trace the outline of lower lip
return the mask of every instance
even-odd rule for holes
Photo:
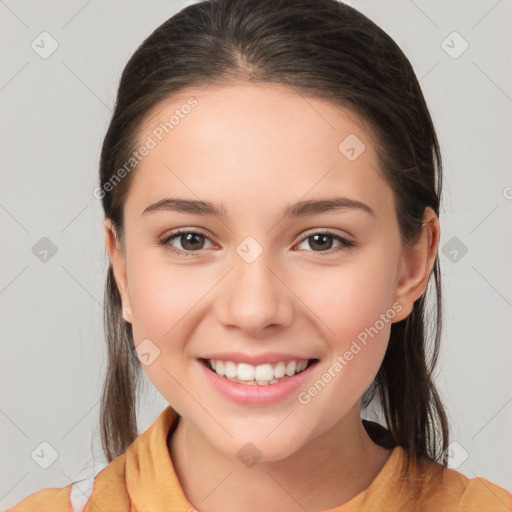
[[[308,378],[313,368],[317,365],[317,361],[300,373],[274,384],[262,385],[246,385],[233,382],[220,376],[215,372],[209,369],[200,359],[198,362],[204,374],[214,388],[224,396],[240,404],[265,404],[279,401],[290,395],[300,387]]]

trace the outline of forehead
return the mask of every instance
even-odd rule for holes
[[[369,126],[351,110],[335,104],[328,100],[306,95],[292,88],[277,84],[250,84],[243,83],[183,89],[180,93],[157,104],[149,113],[140,127],[136,147],[140,147],[150,140],[152,148],[138,165],[130,193],[145,203],[161,199],[165,192],[176,196],[176,189],[189,197],[209,195],[224,196],[223,203],[232,203],[242,196],[259,201],[269,199],[277,194],[289,202],[296,201],[310,190],[313,195],[324,194],[338,187],[340,194],[349,190],[356,200],[365,198],[377,203],[390,192],[381,175],[375,151],[374,136]],[[138,204],[139,209],[146,205]]]
[[[145,117],[139,129],[139,139],[157,129],[161,123],[170,122],[172,131],[184,131],[183,126],[192,124],[184,121],[189,117],[196,120],[194,128],[198,129],[199,125],[206,131],[210,126],[217,130],[223,127],[229,130],[232,138],[235,130],[242,136],[254,133],[262,128],[268,133],[277,134],[279,127],[285,126],[287,131],[280,134],[290,139],[297,141],[306,136],[311,139],[322,137],[328,132],[357,132],[373,139],[372,128],[351,109],[324,98],[315,97],[290,86],[272,83],[252,83],[235,81],[225,84],[215,84],[203,87],[189,87],[155,105]],[[180,124],[182,129],[176,130]],[[255,131],[250,133],[253,126]]]

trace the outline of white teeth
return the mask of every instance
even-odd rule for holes
[[[295,371],[299,372],[302,371],[307,367],[308,361],[304,360],[297,363],[297,370]]]
[[[255,370],[255,380],[260,380],[258,381],[266,380],[270,380],[274,377],[272,365],[270,364],[264,364],[262,365],[258,365]]]
[[[274,364],[267,363],[255,366],[245,363],[236,363],[231,361],[213,360],[209,360],[211,368],[219,375],[235,382],[240,382],[251,385],[263,385],[274,384],[285,378],[290,377],[305,370],[308,364],[308,360],[303,360],[284,362],[281,361]]]
[[[274,368],[274,377],[277,378],[275,379],[284,377],[286,368],[286,366],[283,362],[279,362]]]
[[[224,367],[226,377],[237,377],[237,367],[234,363],[230,361],[226,361]]]
[[[285,375],[292,376],[295,374],[296,368],[296,362],[294,361],[292,361],[287,364],[285,372],[287,374]]]
[[[215,369],[216,373],[220,376],[224,376],[225,374],[224,366],[224,362],[219,360],[220,361],[216,361],[216,365]]]
[[[250,381],[254,380],[254,376],[255,370],[254,366],[244,363],[239,363],[237,369],[237,375],[236,375],[239,380],[244,380]]]

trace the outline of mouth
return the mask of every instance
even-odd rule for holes
[[[280,361],[258,365],[253,365],[246,363],[238,363],[231,361],[218,360],[199,358],[200,362],[209,370],[224,379],[238,384],[249,385],[270,386],[274,385],[298,375],[318,363],[319,359],[303,359],[284,361]]]

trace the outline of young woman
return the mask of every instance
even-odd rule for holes
[[[8,511],[205,511],[209,512],[356,511],[511,511],[512,494],[483,478],[469,478],[447,466],[450,428],[432,377],[440,342],[441,285],[438,255],[442,167],[438,141],[421,89],[407,58],[389,36],[362,14],[335,0],[213,0],[191,4],[157,28],[136,51],[123,71],[114,112],[102,149],[98,190],[105,212],[105,240],[110,263],[105,296],[105,321],[109,360],[101,411],[102,441],[109,464],[91,480],[33,493]],[[169,404],[151,427],[137,436],[136,398],[143,371]],[[361,419],[361,410],[372,402],[381,408],[386,425]],[[434,312],[425,309],[428,286],[434,286]]]

